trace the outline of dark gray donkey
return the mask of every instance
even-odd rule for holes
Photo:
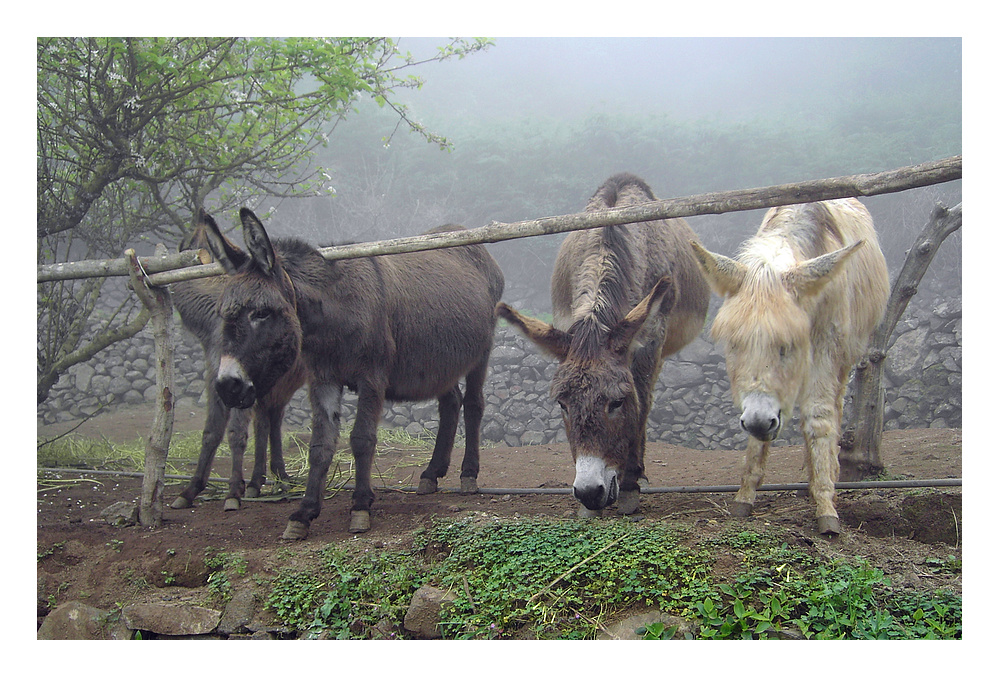
[[[312,521],[320,514],[327,476],[339,434],[342,394],[345,386],[358,393],[358,413],[349,439],[356,466],[349,531],[357,533],[370,529],[370,508],[374,499],[370,477],[379,418],[385,401],[439,400],[440,423],[432,459],[421,476],[420,493],[437,491],[437,480],[447,473],[461,406],[464,410],[466,443],[461,472],[462,492],[477,492],[480,424],[484,408],[483,390],[495,325],[493,310],[503,291],[504,279],[494,259],[479,245],[341,261],[326,261],[312,245],[294,239],[270,241],[259,219],[245,208],[240,212],[248,254],[224,239],[210,216],[204,218],[214,255],[228,273],[218,307],[223,321],[220,367],[215,388],[228,406],[246,408],[267,395],[300,357],[307,367],[313,418],[306,493],[298,509],[291,516],[282,539],[305,539]],[[443,226],[436,231],[457,230],[461,226]],[[465,378],[464,397],[458,383]]]
[[[288,480],[283,457],[282,442],[282,426],[285,408],[293,395],[305,382],[305,368],[300,362],[283,377],[278,385],[251,409],[230,409],[219,397],[215,385],[221,354],[221,317],[218,312],[218,300],[224,287],[224,278],[216,277],[193,280],[171,285],[172,298],[185,328],[201,342],[205,354],[206,416],[197,468],[189,484],[172,504],[173,509],[191,508],[196,497],[205,489],[217,449],[225,433],[228,437],[232,458],[232,468],[229,481],[229,490],[224,506],[225,511],[239,509],[242,497],[257,497],[266,481],[268,441],[271,449],[270,470],[277,480]],[[249,486],[244,483],[243,468],[251,410],[254,419],[255,445],[254,467]],[[181,249],[209,248],[202,216],[193,232],[182,242]]]
[[[576,470],[573,490],[585,516],[618,501],[619,511],[630,514],[639,508],[639,480],[644,477],[646,422],[653,402],[653,389],[665,357],[681,349],[702,330],[710,296],[688,243],[697,238],[682,218],[572,232],[566,237],[557,254],[551,285],[553,325],[523,315],[505,304],[499,304],[496,311],[560,363],[551,383],[551,393],[563,409],[563,418]],[[607,180],[589,201],[586,212],[640,204],[656,199],[645,182],[630,174],[619,174]]]

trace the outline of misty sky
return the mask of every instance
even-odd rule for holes
[[[806,124],[836,110],[838,101],[864,95],[882,99],[899,94],[925,95],[925,100],[954,97],[960,111],[962,39],[958,38],[499,38],[493,48],[464,59],[428,66],[422,72],[428,81],[422,90],[406,95],[417,114],[429,121],[445,121],[449,115],[473,116],[479,119],[540,116],[571,119],[599,113],[662,113],[681,118],[708,118],[735,122],[760,116],[797,119]],[[440,39],[402,38],[399,46],[418,55],[445,41]]]

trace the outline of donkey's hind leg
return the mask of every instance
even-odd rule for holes
[[[250,482],[246,487],[245,495],[249,498],[256,498],[260,496],[260,491],[266,482],[267,456],[267,450],[271,425],[270,412],[259,404],[254,409],[254,440],[255,444],[254,457],[254,467]]]
[[[460,494],[466,494],[478,493],[477,478],[480,466],[480,433],[485,404],[483,389],[488,366],[488,356],[466,376],[466,388],[463,402],[464,410],[465,434],[465,449],[460,478]]]
[[[460,409],[462,405],[460,388],[457,384],[438,398],[439,426],[432,458],[426,469],[422,472],[417,494],[429,494],[438,491],[438,479],[445,476],[450,465],[451,455],[458,424]]]
[[[283,448],[282,431],[285,408],[281,407],[270,410],[270,426],[269,430],[270,436],[270,469],[273,476],[278,480],[278,484],[281,485],[290,478],[286,468],[283,453]]]
[[[253,474],[250,482],[247,486],[245,495],[249,498],[259,497],[261,490],[267,481],[268,455],[268,441],[270,459],[269,466],[279,491],[286,491],[285,482],[289,477],[284,462],[282,441],[283,407],[268,406],[255,409],[255,453]]]

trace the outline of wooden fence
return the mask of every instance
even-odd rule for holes
[[[321,249],[322,256],[330,260],[365,257],[500,241],[662,219],[751,210],[790,204],[892,193],[962,179],[962,156],[954,157],[884,172],[848,176],[752,189],[718,192],[656,201],[636,206],[589,213],[554,216],[513,223],[493,223],[471,230],[408,237]],[[133,289],[150,313],[157,358],[157,405],[151,433],[146,444],[142,495],[140,499],[140,523],[144,526],[157,526],[161,523],[166,458],[173,426],[173,348],[168,337],[172,313],[169,296],[162,287],[171,283],[223,274],[222,265],[210,261],[209,253],[202,251],[139,258],[129,249],[123,259],[82,261],[38,266],[37,282],[107,276],[130,276]],[[961,214],[959,204],[955,209],[958,228]]]

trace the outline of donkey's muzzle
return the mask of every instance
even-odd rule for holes
[[[252,407],[256,399],[256,393],[253,384],[238,361],[228,356],[223,355],[215,385],[217,393],[227,407],[245,409]]]
[[[573,495],[583,506],[592,511],[598,511],[612,504],[617,500],[619,492],[617,473],[607,467],[603,460],[598,458],[581,456],[577,459],[575,480],[573,486]]]
[[[220,397],[227,407],[233,408],[246,409],[252,407],[256,398],[253,384],[233,379],[219,379],[216,384],[216,389]]]
[[[764,394],[753,393],[743,398],[743,411],[740,421],[741,427],[748,433],[760,441],[769,442],[775,439],[779,433],[782,425],[780,404],[772,397]]]

